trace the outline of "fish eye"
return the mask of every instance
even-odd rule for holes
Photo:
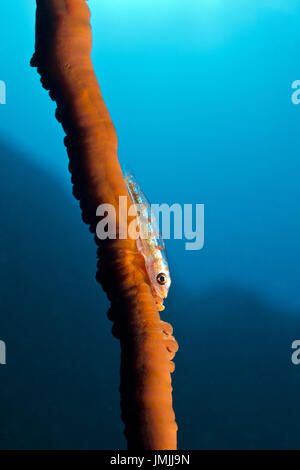
[[[162,272],[158,274],[156,278],[157,282],[161,285],[162,285],[166,284],[167,280],[167,277],[165,273]]]

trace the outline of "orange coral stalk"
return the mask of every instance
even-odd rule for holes
[[[80,200],[83,220],[88,224],[92,233],[97,229],[96,208],[101,202],[115,205],[118,224],[118,206],[119,196],[127,196],[129,206],[130,201],[117,157],[117,135],[100,91],[90,58],[92,45],[89,9],[85,0],[37,0],[35,52],[31,63],[38,68],[43,86],[50,91],[50,95],[57,103],[56,117],[61,122],[66,133],[65,141],[70,161],[74,196]],[[121,340],[121,407],[129,449],[176,449],[177,426],[172,406],[171,373],[174,369],[173,357],[178,348],[176,341],[173,337],[171,325],[161,321],[146,272],[143,258],[137,250],[135,240],[121,239],[101,241],[95,238],[98,248],[98,267],[97,278],[107,293],[111,303],[109,318],[114,322],[113,334]]]

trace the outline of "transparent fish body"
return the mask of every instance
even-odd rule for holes
[[[129,193],[136,210],[139,235],[137,239],[137,247],[145,259],[145,264],[155,298],[163,309],[162,300],[167,297],[171,281],[164,240],[160,235],[157,222],[150,205],[148,201],[134,177],[132,173],[125,174],[125,180],[127,187]]]

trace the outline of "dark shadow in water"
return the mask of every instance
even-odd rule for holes
[[[0,232],[0,338],[7,344],[7,365],[0,367],[0,448],[125,448],[126,444],[120,415],[119,392],[119,344],[111,334],[111,324],[107,318],[108,301],[94,278],[96,270],[96,248],[87,227],[82,223],[78,203],[71,194],[71,189],[64,191],[53,178],[31,165],[18,153],[0,142],[1,177],[0,198],[1,227]]]
[[[1,175],[0,196],[1,223],[0,228],[0,338],[7,343],[7,366],[0,366],[0,448],[57,448],[101,448],[120,449],[126,447],[119,407],[119,345],[111,334],[111,325],[106,316],[108,302],[94,278],[96,267],[96,249],[91,234],[82,222],[78,204],[69,191],[64,191],[53,178],[30,164],[18,153],[0,142]],[[174,401],[179,430],[179,448],[300,448],[300,407],[298,397],[300,386],[300,366],[293,366],[290,359],[292,340],[300,338],[300,315],[275,310],[254,295],[232,286],[222,286],[186,299],[178,290],[172,289],[164,318],[173,322],[180,349],[176,356],[176,370],[174,376]]]
[[[171,312],[177,305],[182,305],[182,311],[177,314],[174,322],[176,326],[175,336],[182,347],[176,355],[176,373],[174,377],[175,405],[179,427],[179,444],[181,448],[227,449],[300,448],[300,404],[299,400],[300,380],[300,366],[293,365],[291,361],[291,344],[296,339],[300,339],[300,312],[278,311],[254,295],[230,286],[219,286],[195,299],[185,299],[171,298],[169,307]]]

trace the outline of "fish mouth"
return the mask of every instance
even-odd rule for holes
[[[168,291],[163,290],[161,291],[160,291],[158,295],[163,299],[167,298],[168,293],[166,292]]]
[[[164,291],[158,290],[160,291],[155,290],[154,293],[155,297],[156,297],[160,300],[162,301],[167,298],[167,293],[168,292]]]

